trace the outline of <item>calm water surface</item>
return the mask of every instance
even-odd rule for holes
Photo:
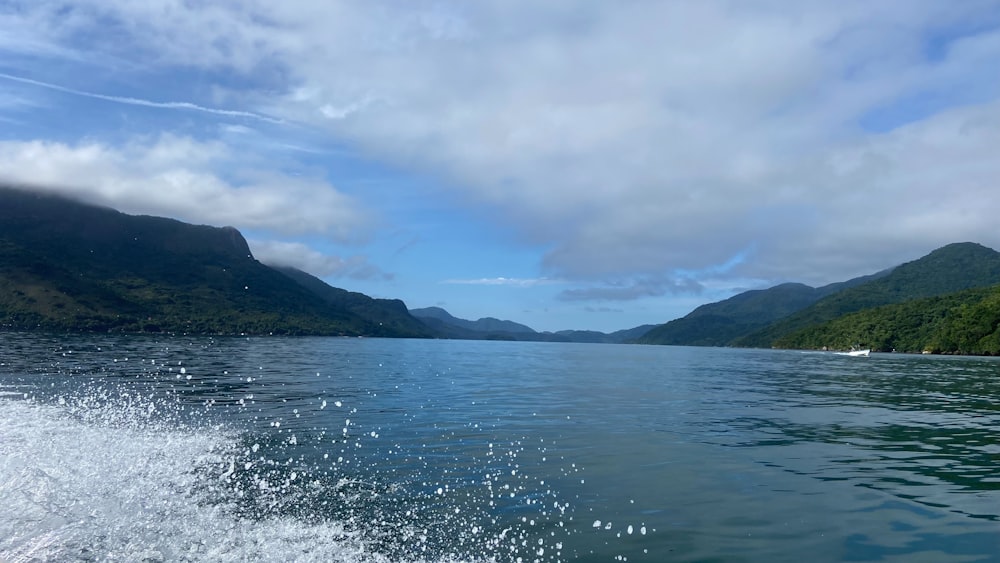
[[[1000,362],[994,359],[879,355],[863,358],[801,352],[611,345],[315,338],[102,337],[0,333],[0,561],[500,561],[1000,561]]]

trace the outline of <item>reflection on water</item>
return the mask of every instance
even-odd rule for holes
[[[0,519],[0,558],[198,560],[487,561],[898,560],[1000,560],[1000,362],[994,359],[880,355],[860,359],[820,353],[602,345],[316,338],[218,338],[32,335],[0,333],[0,455],[0,503],[19,508]]]

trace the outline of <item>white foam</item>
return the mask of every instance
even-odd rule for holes
[[[233,458],[234,437],[220,429],[189,429],[175,422],[152,423],[148,414],[162,407],[136,404],[96,407],[71,401],[69,406],[45,405],[26,400],[0,399],[0,560],[14,562],[62,560],[125,561],[314,561],[377,562],[387,560],[367,547],[365,542],[336,522],[307,523],[283,516],[256,520],[236,518],[230,505],[219,501],[195,469],[218,466],[220,484]]]

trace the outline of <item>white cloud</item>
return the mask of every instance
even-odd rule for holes
[[[385,280],[392,279],[393,275],[384,272],[376,266],[370,263],[365,256],[358,255],[345,258],[324,254],[302,243],[267,240],[249,240],[248,243],[256,259],[263,263],[274,266],[286,266],[296,268],[319,277],[348,278],[359,280],[381,279]]]
[[[136,139],[122,146],[85,141],[75,144],[39,141],[22,142],[12,141],[0,142],[0,181],[23,184],[70,195],[90,202],[111,206],[124,212],[168,216],[189,222],[233,226],[242,229],[258,229],[286,235],[322,234],[344,243],[366,237],[371,218],[353,199],[337,190],[321,179],[286,175],[243,167],[247,155],[234,153],[221,143],[168,135],[154,139]]]
[[[960,239],[1000,244],[992,224],[1000,212],[1000,200],[989,193],[999,172],[996,158],[999,80],[993,70],[1000,55],[997,3],[985,0],[742,2],[557,2],[503,1],[425,3],[232,0],[224,2],[94,0],[77,2],[71,19],[46,6],[26,7],[21,17],[37,31],[27,43],[32,53],[58,53],[74,46],[94,60],[107,57],[141,61],[160,71],[189,67],[235,75],[250,83],[249,90],[227,90],[227,107],[307,125],[397,165],[416,168],[441,178],[463,204],[493,209],[491,215],[528,240],[551,247],[543,266],[554,278],[619,279],[633,274],[632,289],[667,270],[707,270],[749,247],[754,250],[732,276],[825,282],[872,271]],[[139,165],[106,146],[45,147],[37,150],[64,155],[64,165],[34,170],[65,181],[104,161],[105,195],[134,180],[192,195],[156,203],[165,208],[207,197],[215,217],[228,211],[248,224],[288,231],[321,229],[322,216],[352,232],[362,221],[343,196],[320,181],[261,180],[237,187],[201,165],[158,167],[140,147]],[[314,192],[327,199],[304,206],[292,201]],[[860,124],[880,122],[888,133],[866,131]],[[182,211],[197,216],[197,207],[188,203]]]

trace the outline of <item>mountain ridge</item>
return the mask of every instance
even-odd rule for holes
[[[721,301],[702,305],[684,317],[659,325],[639,339],[639,343],[658,344],[756,347],[783,347],[788,345],[790,336],[832,321],[843,316],[877,307],[985,287],[1000,283],[1000,253],[977,243],[964,242],[945,245],[915,260],[865,276],[816,288],[802,284],[788,283],[761,290],[750,290]]]
[[[255,260],[242,234],[234,228],[193,225],[167,218],[125,214],[110,208],[87,204],[66,197],[0,185],[0,326],[10,329],[231,334],[311,334],[340,335],[426,336],[426,331],[397,330],[329,302],[286,275]]]
[[[721,301],[701,305],[686,316],[657,326],[638,339],[638,343],[705,346],[728,346],[737,338],[764,327],[778,320],[807,307],[826,296],[845,288],[863,283],[875,277],[888,274],[888,269],[878,273],[815,288],[804,284],[790,282],[763,289],[746,291]]]
[[[507,320],[502,320],[492,317],[484,317],[474,321],[455,317],[441,307],[428,307],[424,308],[411,309],[410,314],[418,318],[435,319],[454,326],[475,332],[485,332],[534,334],[538,332],[523,324]]]
[[[473,321],[456,317],[441,307],[415,308],[409,312],[422,321],[440,338],[533,341],[552,342],[603,343],[630,343],[655,325],[645,325],[606,333],[598,331],[580,330],[563,330],[552,332],[539,332],[526,325],[512,321],[486,317]]]
[[[760,330],[737,339],[732,343],[737,346],[756,347],[771,347],[780,338],[813,325],[821,324],[841,316],[867,309],[917,299],[937,296],[1000,283],[1000,253],[978,243],[962,242],[949,244],[934,250],[922,257],[897,266],[884,276],[830,294],[812,305],[775,322]]]

